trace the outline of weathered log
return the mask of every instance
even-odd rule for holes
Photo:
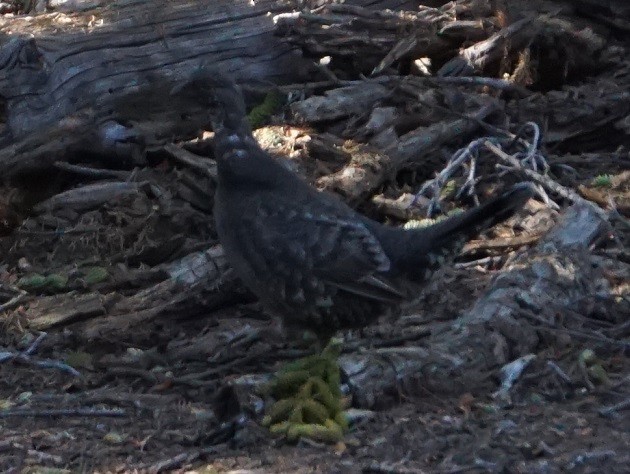
[[[219,305],[222,300],[230,297],[229,292],[224,290],[235,281],[235,276],[227,272],[228,268],[221,246],[189,255],[178,261],[160,266],[168,278],[144,289],[129,297],[124,297],[116,293],[103,294],[91,293],[80,295],[69,293],[35,299],[29,304],[25,314],[26,324],[33,329],[42,330],[79,323],[80,333],[87,339],[98,337],[118,337],[128,328],[144,323],[166,312],[174,313],[185,312],[189,314]]]
[[[253,3],[242,0],[219,1],[191,1],[175,4],[167,1],[122,3],[111,9],[98,9],[71,16],[66,22],[60,21],[59,14],[38,16],[30,25],[26,22],[10,23],[6,20],[0,21],[0,31],[13,34],[11,39],[3,44],[1,55],[3,59],[0,91],[7,101],[8,125],[13,138],[20,137],[86,108],[106,109],[118,98],[170,79],[174,82],[184,79],[204,61],[211,61],[240,78],[259,78],[265,80],[293,80],[300,69],[294,49],[275,37],[271,14],[286,12],[293,6],[289,3],[270,0]],[[144,114],[146,110],[136,110],[136,114]],[[35,37],[25,36],[37,32]]]
[[[7,20],[0,17],[0,32],[6,35],[0,49],[0,93],[6,100],[6,123],[0,142],[0,170],[4,179],[26,172],[48,170],[53,162],[63,159],[69,154],[99,154],[133,162],[141,160],[143,151],[173,140],[190,138],[207,123],[206,112],[196,98],[173,98],[168,94],[174,84],[180,83],[206,63],[217,65],[241,81],[259,81],[265,84],[295,82],[310,76],[314,70],[311,61],[302,59],[297,48],[275,34],[274,15],[293,11],[297,2],[274,0],[251,2],[244,0],[191,0],[176,3],[162,0],[155,2],[121,2],[111,9],[84,2],[73,4],[82,12],[73,14],[54,13]],[[371,3],[370,8],[406,5],[403,0],[382,0]]]
[[[243,0],[191,1],[175,4],[171,2],[132,2],[116,5],[116,9],[102,8],[71,15],[51,14],[9,21],[0,18],[0,32],[11,35],[0,50],[0,94],[5,98],[7,122],[2,139],[4,146],[0,151],[0,170],[5,178],[28,171],[47,170],[55,160],[67,159],[68,154],[88,153],[108,155],[114,159],[136,160],[143,149],[178,138],[188,138],[206,123],[206,111],[192,98],[174,99],[168,94],[174,84],[186,78],[205,62],[216,63],[239,78],[278,81],[294,80],[308,69],[295,49],[275,36],[271,14],[291,10],[291,3],[269,0],[253,3]]]
[[[575,205],[566,212],[561,221],[535,248],[516,259],[509,269],[496,277],[487,293],[475,303],[473,307],[454,321],[449,329],[434,334],[420,347],[411,347],[400,350],[376,350],[358,354],[349,354],[341,357],[341,366],[359,406],[368,407],[383,406],[402,388],[413,391],[413,387],[421,386],[436,393],[456,390],[459,394],[487,389],[492,382],[486,378],[480,379],[478,374],[484,374],[522,355],[534,352],[539,341],[536,325],[528,324],[530,314],[554,328],[557,314],[580,312],[584,299],[601,293],[604,280],[592,265],[587,247],[607,226],[590,206]]]

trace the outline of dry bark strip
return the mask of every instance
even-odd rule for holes
[[[417,386],[439,394],[455,390],[458,394],[487,389],[492,382],[479,376],[523,355],[534,352],[539,341],[536,327],[527,323],[526,315],[533,314],[553,328],[558,314],[581,313],[585,301],[602,291],[602,279],[592,265],[587,248],[606,228],[606,224],[589,205],[575,205],[569,209],[559,223],[536,247],[520,256],[509,269],[496,277],[488,292],[446,330],[431,336],[423,346],[380,350],[342,356],[341,365],[355,398],[356,405],[368,408],[388,405],[401,387],[413,391]]]

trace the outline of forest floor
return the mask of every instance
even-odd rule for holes
[[[548,117],[551,106],[566,122],[550,122],[540,148],[550,166],[547,175],[561,188],[573,191],[608,213],[611,230],[588,248],[590,258],[602,269],[603,293],[576,310],[560,313],[550,326],[529,319],[538,342],[531,349],[532,360],[510,385],[508,396],[496,396],[502,381],[498,365],[464,375],[475,382],[468,391],[457,378],[440,382],[441,389],[406,379],[371,406],[352,409],[354,419],[344,440],[332,445],[306,440],[293,443],[272,436],[260,424],[267,401],[254,390],[285,362],[304,354],[274,333],[275,323],[219,262],[207,285],[176,286],[172,275],[186,267],[185,257],[216,247],[209,180],[157,151],[141,169],[114,170],[121,181],[139,183],[105,202],[67,205],[49,200],[67,190],[106,181],[69,170],[27,177],[0,190],[0,471],[16,473],[115,472],[179,472],[466,473],[550,473],[555,472],[628,473],[630,464],[630,265],[629,239],[630,199],[630,106],[621,104],[605,109],[613,121],[593,117],[604,100],[600,93],[617,81],[620,90],[630,84],[630,43],[613,29],[608,37],[609,61],[597,70],[573,71],[563,84],[535,84],[531,98],[501,97],[513,132],[531,118]],[[359,354],[374,349],[423,347],[446,326],[453,324],[484,294],[515,257],[532,247],[556,222],[572,201],[546,188],[546,192],[560,207],[553,210],[540,199],[530,202],[522,213],[476,241],[481,251],[470,251],[436,276],[400,318],[345,334],[345,354]],[[339,147],[344,140],[365,138],[367,117],[319,122],[311,127],[287,125],[286,115],[275,115],[275,126],[261,127],[256,134],[265,147],[286,158],[309,181],[324,188],[327,176],[340,176],[357,149]],[[362,212],[396,225],[419,214],[397,198],[417,191],[420,184],[444,169],[447,158],[485,131],[442,145],[419,165],[404,168],[377,190],[380,196],[349,200]],[[526,177],[508,177],[488,161],[478,167],[480,197]],[[392,129],[402,134],[425,123],[398,95],[390,105],[409,112]],[[466,88],[455,84],[431,85],[443,99],[438,109]],[[189,142],[188,149],[211,156],[211,139]],[[521,238],[523,243],[494,248],[486,243]],[[342,377],[350,406],[359,397]],[[494,339],[487,339],[487,347],[511,353]],[[489,93],[485,86],[477,86],[478,97]],[[393,96],[403,89],[391,86]],[[456,205],[470,207],[470,199]]]

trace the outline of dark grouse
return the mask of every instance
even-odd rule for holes
[[[373,321],[389,307],[396,307],[449,258],[457,254],[468,239],[512,216],[534,193],[533,185],[526,183],[518,184],[480,206],[444,220],[430,227],[407,230],[383,225],[359,214],[334,196],[316,190],[260,148],[251,133],[240,88],[226,74],[206,72],[176,88],[173,93],[195,94],[199,100],[207,101],[215,136],[215,153],[218,164],[218,186],[215,198],[215,216],[218,234],[229,261],[241,279],[260,299],[267,310],[282,317],[285,325],[313,330],[323,342],[338,329],[363,327]]]

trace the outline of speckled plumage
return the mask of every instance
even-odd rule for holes
[[[218,163],[218,186],[215,198],[215,216],[218,233],[229,261],[245,284],[256,294],[269,311],[282,317],[287,325],[312,329],[321,336],[329,336],[337,329],[365,326],[382,314],[386,307],[394,306],[408,296],[402,288],[401,282],[426,280],[448,257],[458,252],[466,241],[485,229],[509,217],[533,195],[533,188],[527,184],[517,185],[483,205],[426,228],[407,230],[385,226],[360,215],[335,197],[317,191],[261,149],[252,136],[245,114],[245,105],[239,89],[229,78],[219,73],[206,74],[177,88],[182,92],[197,94],[200,100],[207,100],[215,133],[215,152]]]

